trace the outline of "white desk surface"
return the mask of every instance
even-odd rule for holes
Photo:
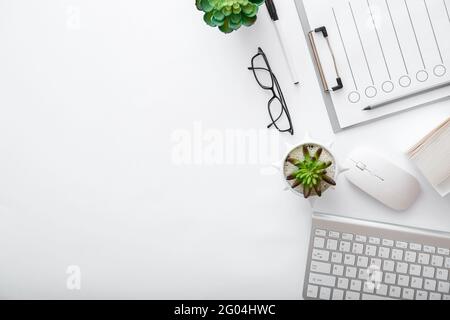
[[[231,129],[266,133],[268,95],[258,87],[247,67],[258,46],[264,49],[283,88],[296,129],[295,137],[269,132],[276,146],[279,142],[274,158],[283,156],[285,143],[296,144],[308,130],[315,138],[324,141],[335,139],[335,151],[341,161],[351,149],[364,145],[382,151],[420,178],[424,192],[411,210],[403,213],[392,212],[346,184],[345,179],[339,179],[345,215],[446,230],[450,232],[450,199],[437,196],[403,155],[404,151],[428,131],[450,115],[450,101],[425,107],[334,135],[328,120],[293,1],[277,1],[282,28],[287,32],[301,78],[301,87],[292,86],[266,9],[262,7],[257,24],[227,36],[206,26],[192,1],[100,0],[0,1],[0,257],[0,298],[56,298],[237,299],[301,299],[311,212],[308,203],[283,189],[284,183],[279,175],[264,169],[273,161],[260,157],[248,164],[176,165],[173,156],[176,134],[185,130],[205,150],[209,139],[223,139]],[[81,267],[81,291],[66,289],[66,269],[70,264]],[[204,128],[200,137],[194,130],[200,124]]]

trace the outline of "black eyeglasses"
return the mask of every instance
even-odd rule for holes
[[[273,126],[280,132],[289,132],[292,136],[294,132],[291,119],[286,102],[277,79],[272,70],[265,54],[261,48],[258,48],[258,53],[252,58],[251,65],[248,69],[252,71],[257,82],[262,89],[271,91],[273,95],[271,99],[268,102],[268,110],[272,123],[267,127],[270,128]]]

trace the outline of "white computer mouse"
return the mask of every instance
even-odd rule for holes
[[[406,171],[378,154],[372,151],[364,149],[357,149],[350,155],[345,164],[345,168],[348,169],[345,174],[346,178],[353,184],[374,198],[390,208],[400,211],[408,209],[414,202],[417,198],[420,192],[420,185],[416,178]]]

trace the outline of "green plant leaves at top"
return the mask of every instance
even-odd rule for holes
[[[259,6],[263,4],[265,0],[196,0],[195,3],[198,10],[205,12],[204,19],[207,24],[213,27],[219,27],[220,30],[225,33],[229,33],[240,28],[242,25],[246,26],[250,26],[254,24],[256,20],[256,16],[258,12]]]

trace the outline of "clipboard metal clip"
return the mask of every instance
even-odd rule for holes
[[[332,91],[337,91],[343,88],[343,83],[339,73],[334,53],[331,46],[328,36],[327,27],[323,26],[310,31],[308,35],[312,48],[315,62],[318,68],[322,84],[324,88],[325,92],[331,92],[327,81],[316,45],[314,37],[314,33],[322,33],[323,37],[326,39],[332,58],[336,75],[336,79],[337,85],[331,88]]]

